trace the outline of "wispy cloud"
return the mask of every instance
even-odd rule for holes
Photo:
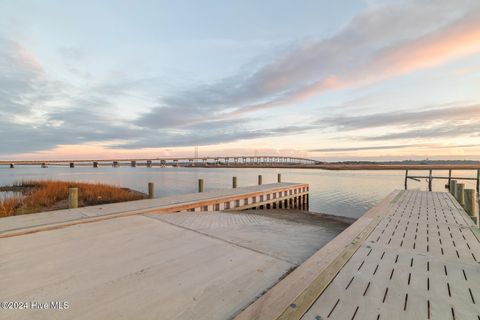
[[[474,122],[465,124],[465,123],[448,122],[438,125],[430,126],[419,129],[408,130],[386,134],[364,137],[360,137],[359,140],[370,141],[404,140],[405,139],[434,139],[436,140],[444,138],[456,138],[462,136],[473,138],[480,136],[480,121],[474,121]]]
[[[476,144],[450,145],[434,144],[398,144],[394,145],[379,145],[359,147],[350,147],[330,148],[326,148],[312,149],[308,151],[312,152],[333,153],[353,152],[360,151],[392,150],[404,149],[411,148],[415,148],[436,149],[444,149],[467,148],[476,148],[480,147]]]
[[[356,86],[365,85],[418,70],[435,66],[464,55],[480,52],[480,4],[472,2],[455,3],[456,7],[452,7],[453,2],[440,1],[434,6],[421,1],[391,5],[365,13],[352,21],[344,31],[329,39],[313,43],[294,51],[279,61],[265,68],[262,72],[268,75],[264,79],[266,87],[286,90],[267,102],[249,105],[238,109],[236,113],[241,113],[291,104],[302,101],[327,91]],[[379,32],[389,35],[389,39],[384,38]],[[412,16],[421,21],[411,21]]]
[[[465,121],[480,120],[480,104],[473,104],[471,105],[459,105],[447,107],[435,108],[430,108],[426,110],[414,111],[398,111],[368,114],[362,115],[341,115],[323,118],[316,121],[316,124],[322,127],[333,127],[339,130],[346,129],[352,130],[355,129],[363,129],[379,127],[398,126],[409,126],[421,124],[422,125],[435,121],[447,122],[454,121]]]
[[[329,148],[324,148],[314,149],[308,150],[311,152],[335,153],[342,152],[363,151],[378,150],[397,149],[401,149],[413,147],[417,147],[419,145],[412,144],[409,144],[405,145],[387,145],[375,146],[355,147],[351,147]]]

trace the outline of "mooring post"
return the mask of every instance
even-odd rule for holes
[[[448,184],[447,184],[449,189],[450,189],[450,185],[451,181],[452,170],[450,168],[449,171]]]
[[[237,188],[237,178],[238,177],[234,176],[232,178],[232,188]]]
[[[407,190],[408,188],[408,170],[409,169],[405,170],[405,176],[404,185],[404,189]]]
[[[277,176],[277,182],[280,183],[281,183],[282,179],[281,178],[281,173],[278,173]]]
[[[70,168],[74,168],[75,166],[74,162],[70,162],[69,165]]]
[[[69,188],[69,192],[68,201],[69,209],[76,208],[78,208],[78,188],[76,187],[71,187]]]
[[[465,203],[464,193],[465,185],[464,183],[458,183],[457,186],[457,200],[462,207],[464,207]]]
[[[451,180],[450,187],[450,192],[456,199],[456,189],[457,181],[455,180]]]
[[[154,184],[153,182],[149,182],[148,185],[148,197],[149,199],[153,199],[154,197]]]
[[[476,190],[472,189],[465,189],[464,193],[465,199],[465,211],[473,218],[474,218],[478,217],[477,200],[476,194]]]
[[[262,175],[258,175],[258,185],[262,185]]]
[[[14,164],[12,162],[10,165],[11,170],[12,169],[14,168]]]
[[[93,168],[98,168],[98,162],[93,162]]]
[[[204,180],[202,179],[198,179],[198,192],[200,192],[200,193],[204,191]]]
[[[429,182],[428,180],[429,186],[429,190],[431,193],[432,189],[432,169],[430,169],[429,172]]]
[[[476,188],[477,193],[480,193],[480,169],[477,169],[477,173]]]

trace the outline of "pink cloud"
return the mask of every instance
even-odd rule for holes
[[[350,63],[347,59],[344,66],[340,61],[335,61],[338,66],[338,72],[329,74],[296,89],[286,91],[281,95],[267,102],[250,105],[239,108],[233,114],[238,114],[301,102],[327,91],[367,85],[393,77],[432,67],[438,66],[452,60],[480,52],[480,11],[474,9],[472,13],[435,31],[426,34],[417,38],[403,41],[397,44],[376,50],[370,53],[370,57],[362,63],[354,64],[349,68],[344,67]],[[292,85],[295,79],[300,82],[301,76],[306,74],[296,69],[292,62],[288,62],[284,67],[285,73],[278,72],[263,85],[264,88],[280,88],[288,84]],[[305,59],[313,63],[313,55],[317,54],[317,60],[325,57],[317,45],[313,51],[307,53],[305,48],[296,52],[299,60]],[[357,54],[354,44],[350,49],[352,57]],[[326,51],[330,50],[333,45],[330,43],[324,47]],[[276,61],[276,68],[281,69],[282,65]],[[294,56],[290,56],[288,61],[294,60]],[[343,51],[337,54],[344,56]],[[298,65],[305,64],[298,61]],[[329,51],[327,55],[334,54]],[[332,69],[330,65],[327,69]]]

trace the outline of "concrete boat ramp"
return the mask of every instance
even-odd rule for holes
[[[323,319],[480,319],[480,242],[477,228],[450,194],[414,191],[395,191],[350,226],[340,221],[293,210],[278,209],[281,200],[282,207],[302,206],[309,186],[299,184],[273,184],[254,187],[128,203],[128,209],[118,204],[43,214],[0,219],[0,299],[4,302],[22,302],[16,309],[0,308],[0,319]],[[235,211],[238,198],[242,200],[241,204],[258,210]],[[195,212],[195,201],[201,202],[202,212]],[[274,207],[278,210],[259,210]]]

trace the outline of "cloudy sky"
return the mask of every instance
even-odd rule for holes
[[[326,160],[381,159],[480,159],[480,0],[386,1],[381,0],[301,1],[268,0],[216,1],[160,1],[156,0],[126,1],[0,0],[0,158],[72,158],[191,155],[197,145],[200,155],[282,154],[306,156]]]

